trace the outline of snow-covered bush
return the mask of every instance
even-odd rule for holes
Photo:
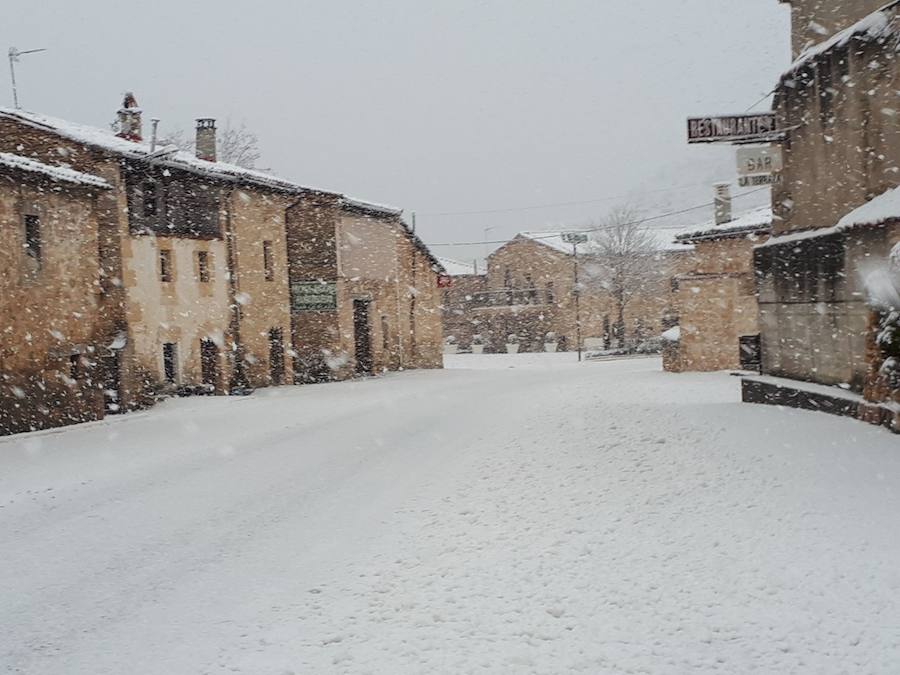
[[[516,333],[512,333],[507,336],[507,344],[519,344],[519,337]]]
[[[475,334],[472,338],[472,344],[475,345],[484,345],[485,343],[483,336],[480,334]]]
[[[545,336],[545,343],[553,343],[558,341],[558,337],[556,333],[552,331],[548,331]]]

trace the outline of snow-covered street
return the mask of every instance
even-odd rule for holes
[[[900,652],[900,442],[886,430],[827,415],[740,404],[739,379],[725,374],[665,374],[656,358],[575,364],[572,354],[447,357],[448,370],[408,372],[355,382],[260,390],[251,397],[175,399],[146,412],[59,430],[0,439],[0,671],[32,674],[344,673],[897,673]]]

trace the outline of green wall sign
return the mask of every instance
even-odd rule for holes
[[[296,282],[291,284],[291,303],[293,311],[312,311],[337,310],[336,282],[325,282],[313,281],[311,282]]]

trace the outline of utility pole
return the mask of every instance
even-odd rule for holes
[[[20,108],[17,94],[17,88],[15,76],[15,68],[14,64],[19,61],[19,57],[22,55],[46,51],[45,48],[21,51],[14,47],[10,47],[8,53],[10,68],[14,108],[18,109]]]
[[[573,232],[565,232],[561,235],[564,242],[572,244],[573,252],[574,283],[573,288],[573,294],[576,313],[576,339],[577,345],[578,361],[582,362],[582,341],[581,334],[579,272],[577,252],[577,246],[587,242],[587,235],[583,233]]]

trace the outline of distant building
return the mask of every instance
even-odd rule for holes
[[[763,207],[740,215],[726,222],[710,222],[675,237],[676,241],[695,246],[692,269],[673,278],[675,294],[674,308],[679,324],[667,334],[664,349],[664,368],[671,371],[709,371],[744,368],[758,368],[758,344],[759,340],[758,307],[753,268],[753,246],[767,240],[772,224],[771,207]]]
[[[449,278],[449,283],[441,290],[441,305],[444,340],[457,348],[461,346],[465,349],[470,349],[474,341],[484,343],[484,333],[490,326],[482,326],[480,320],[471,314],[477,303],[484,299],[487,288],[487,274],[478,274],[475,263],[469,264],[443,257],[438,258]]]
[[[888,268],[890,254],[900,237],[900,209],[891,192],[900,185],[900,129],[897,124],[896,80],[900,71],[896,48],[900,34],[900,2],[891,2],[867,15],[873,3],[803,2],[795,2],[795,37],[811,21],[827,27],[825,21],[840,15],[838,26],[848,26],[834,35],[821,34],[819,42],[799,55],[777,85],[773,104],[784,132],[784,182],[773,190],[773,237],[756,248],[754,263],[759,286],[763,373],[786,380],[745,381],[745,400],[788,403],[862,416],[900,429],[900,415],[892,405],[898,400],[897,391],[871,385],[887,356],[885,349],[872,347],[881,312],[865,279],[873,267]],[[822,386],[790,385],[791,379]]]
[[[547,343],[556,343],[558,350],[575,350],[578,345],[578,315],[580,319],[581,342],[584,348],[602,350],[616,346],[617,307],[611,296],[592,276],[592,270],[599,264],[588,245],[580,245],[578,255],[580,293],[577,312],[574,292],[576,268],[572,246],[563,241],[561,232],[522,232],[493,252],[488,258],[486,274],[453,276],[453,285],[444,294],[444,334],[457,336],[461,349],[468,350],[475,335],[479,336],[488,351],[503,352],[511,335],[517,339],[520,351],[543,351]],[[623,340],[629,348],[656,337],[662,330],[670,309],[670,288],[667,275],[659,275],[659,279],[650,281],[626,306],[624,315]],[[693,250],[690,245],[665,243],[653,256],[655,265],[680,269]]]
[[[102,364],[116,347],[104,317],[101,287],[99,209],[112,186],[99,176],[53,166],[20,155],[0,152],[0,343],[0,435],[101,418],[104,412]]]

